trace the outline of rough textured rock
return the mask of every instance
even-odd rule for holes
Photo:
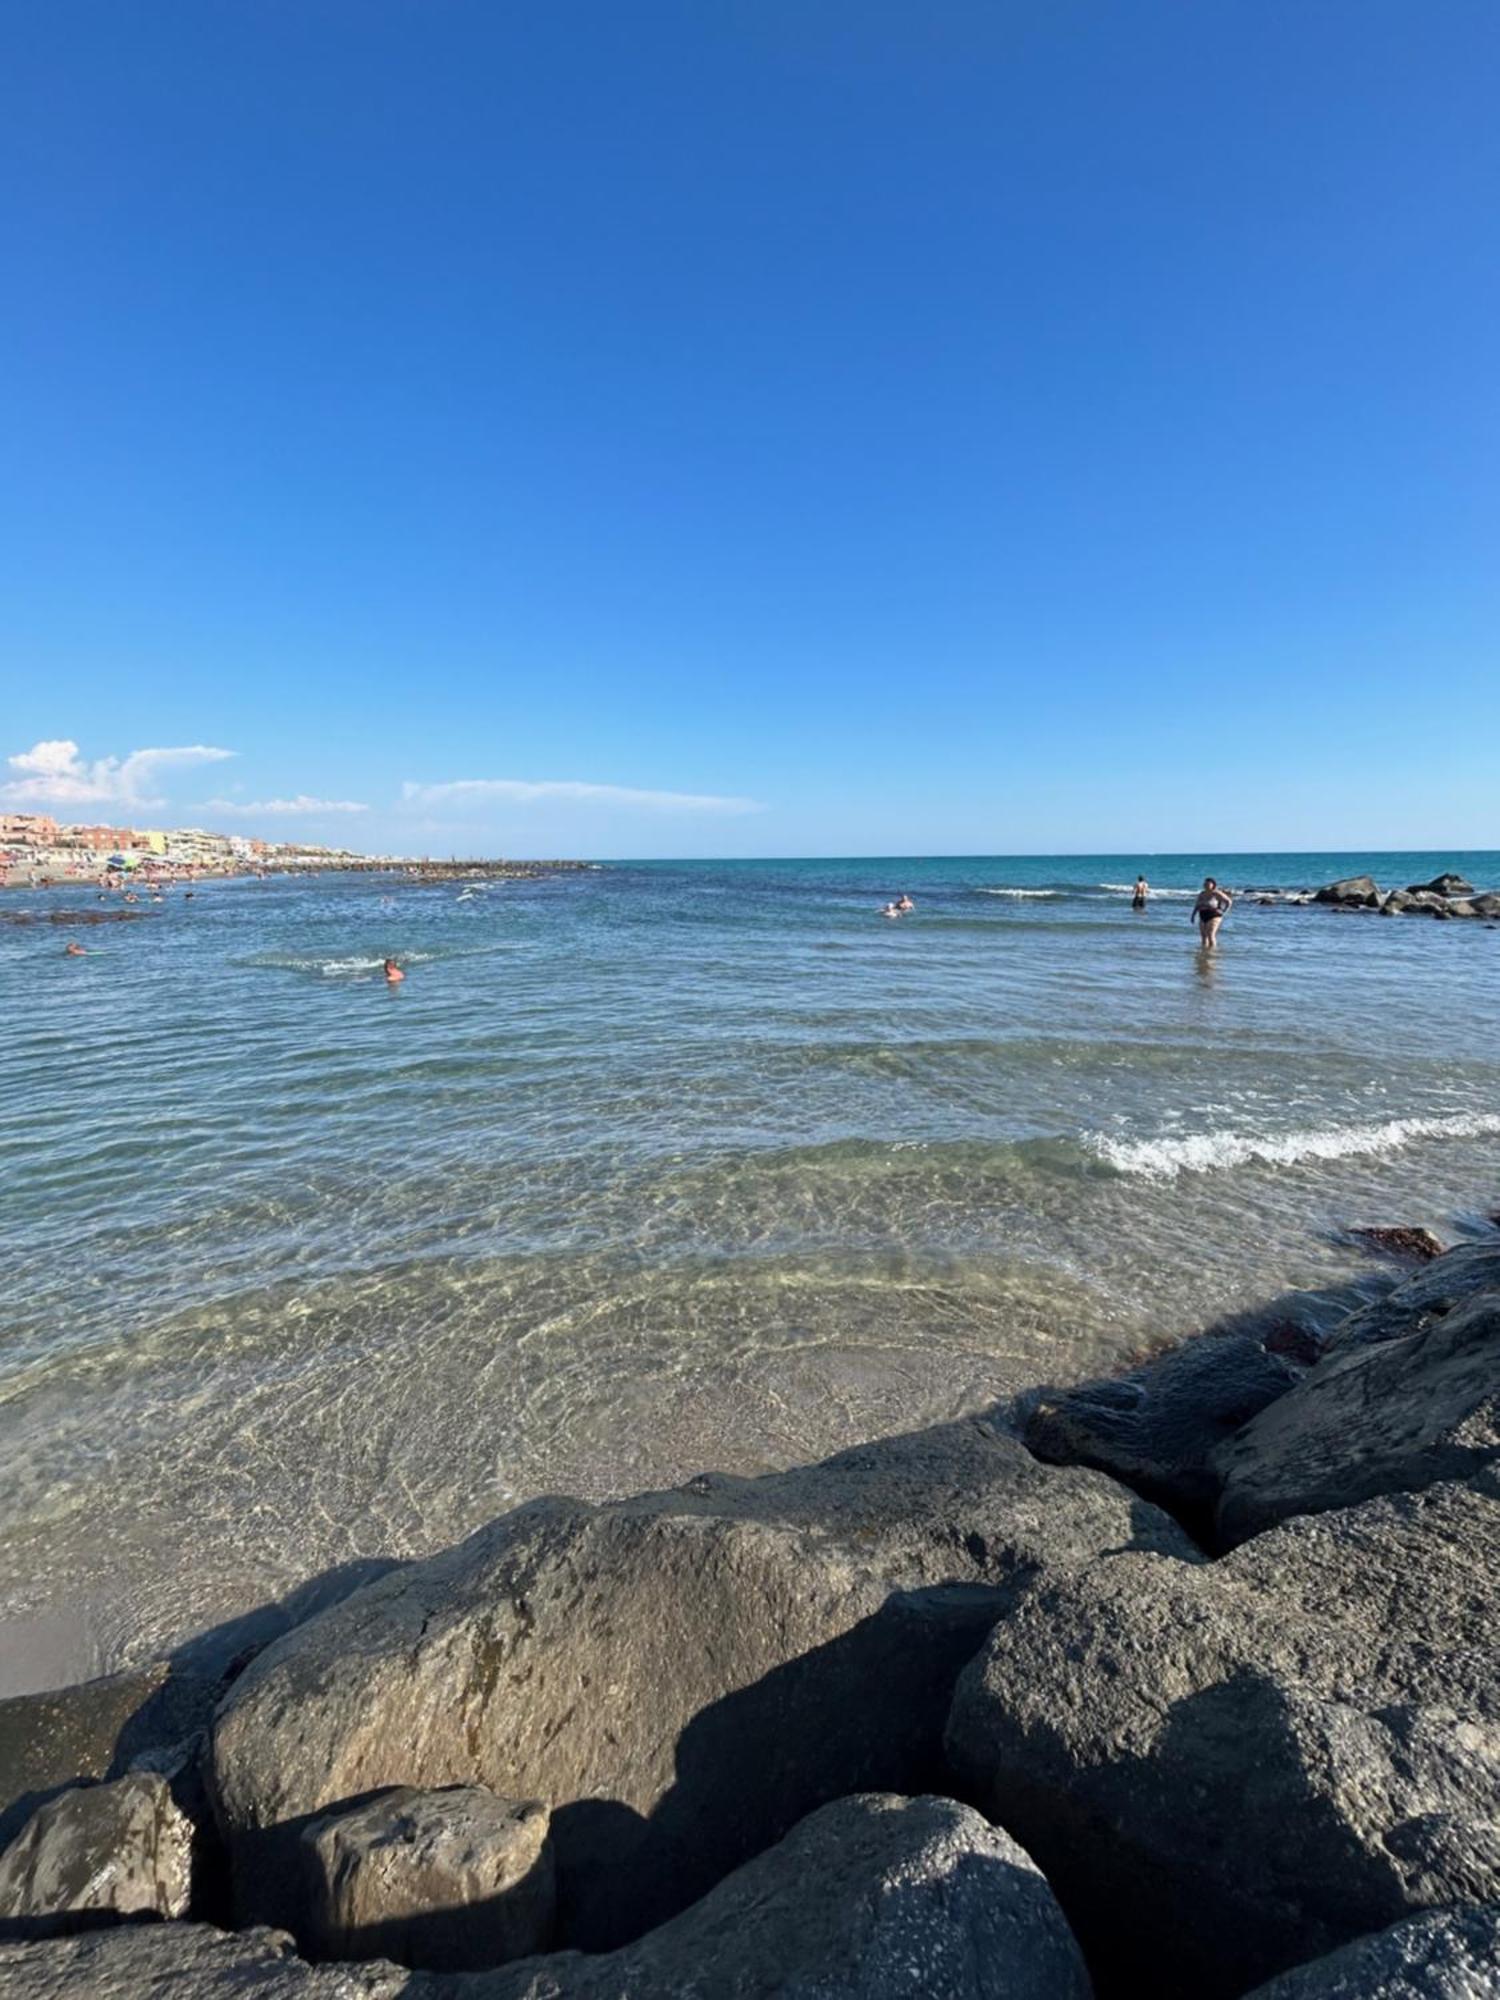
[[[1500,1238],[1459,1245],[1407,1278],[1380,1299],[1349,1314],[1331,1330],[1326,1345],[1327,1353],[1347,1352],[1362,1346],[1376,1345],[1420,1331],[1461,1304],[1487,1290],[1500,1291]]]
[[[561,1941],[595,1951],[625,1941],[676,1912],[823,1802],[863,1789],[918,1791],[942,1787],[941,1730],[952,1682],[1018,1584],[1040,1567],[1131,1544],[1197,1553],[1169,1518],[1094,1471],[1046,1468],[996,1428],[975,1420],[860,1447],[817,1466],[755,1480],[704,1476],[681,1489],[596,1508],[563,1499],[535,1503],[495,1522],[452,1550],[389,1575],[266,1650],[233,1688],[216,1721],[212,1774],[221,1824],[233,1847],[241,1912],[298,1924],[289,1852],[305,1819],[381,1786],[471,1784],[552,1806]]]
[[[1492,921],[1500,917],[1500,892],[1487,892],[1468,899],[1472,902],[1473,913],[1478,917]]]
[[[460,1984],[457,2000],[710,2000],[916,2000],[1088,2000],[1090,1984],[1077,1946],[1043,1876],[1014,1840],[973,1811],[949,1799],[864,1796],[832,1803],[802,1822],[780,1845],[745,1865],[691,1909],[635,1944],[597,1958],[569,1952]]]
[[[0,1699],[0,1844],[4,1843],[46,1798],[81,1780],[98,1780],[118,1774],[133,1754],[183,1734],[191,1727],[195,1704],[184,1700],[179,1687],[169,1687],[169,1668],[163,1663],[139,1671],[103,1678],[58,1691]]]
[[[1216,1516],[1219,1539],[1230,1546],[1288,1516],[1344,1506],[1380,1492],[1418,1488],[1436,1480],[1462,1478],[1500,1455],[1500,1291],[1484,1291],[1407,1335],[1371,1345],[1346,1345],[1331,1353],[1213,1455],[1223,1486]]]
[[[1313,897],[1316,902],[1353,907],[1377,907],[1380,902],[1380,892],[1372,877],[1366,875],[1342,879],[1318,889]]]
[[[144,1915],[179,1917],[188,1910],[194,1828],[174,1801],[164,1777],[140,1771],[106,1784],[74,1786],[39,1808],[0,1856],[0,1937],[43,1936],[105,1920]]]
[[[1284,1524],[1209,1567],[1129,1551],[1068,1572],[1043,1572],[1027,1587],[960,1681],[949,1730],[950,1758],[978,1802],[1020,1838],[1051,1880],[1101,1978],[1117,1991],[1221,1997],[1429,1906],[1500,1899],[1500,1476],[1491,1470],[1470,1481]]]
[[[1500,2000],[1500,1905],[1434,1911],[1408,1920],[1290,1972],[1256,1989],[1246,2000]]]
[[[389,1959],[406,1966],[447,1970],[483,1968],[544,1951],[551,1942],[556,1887],[547,1808],[535,1801],[515,1801],[471,1786],[432,1791],[397,1788],[353,1809],[316,1820],[303,1831],[302,1842],[310,1879],[307,1945],[317,1958]]]
[[[388,1965],[310,1967],[295,1955],[291,1938],[264,1928],[230,1935],[206,1925],[175,1923],[131,1927],[39,1944],[0,1945],[0,2000],[401,2000],[412,1991],[410,1974]]]
[[[1110,1473],[1197,1526],[1200,1515],[1206,1526],[1220,1483],[1210,1464],[1212,1451],[1300,1379],[1303,1370],[1284,1356],[1271,1353],[1257,1333],[1235,1333],[1195,1337],[1126,1375],[1056,1392],[1046,1391],[1033,1401],[1021,1432],[1028,1447],[1045,1462],[1091,1466]]]
[[[1454,907],[1443,894],[1424,889],[1392,891],[1381,904],[1381,915],[1422,914],[1437,917],[1451,916]]]
[[[1434,1233],[1424,1228],[1407,1226],[1372,1226],[1352,1228],[1350,1235],[1365,1246],[1394,1255],[1424,1262],[1433,1260],[1443,1255],[1444,1245]]]

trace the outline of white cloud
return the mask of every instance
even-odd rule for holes
[[[0,799],[11,804],[113,804],[133,807],[158,805],[164,802],[150,790],[165,769],[225,760],[235,754],[228,750],[201,745],[135,750],[123,758],[109,756],[88,762],[81,758],[78,744],[66,738],[39,742],[28,751],[9,756],[8,765],[20,775],[0,785]]]
[[[762,810],[758,802],[747,798],[660,791],[574,781],[523,781],[511,779],[472,779],[433,784],[404,783],[401,797],[406,804],[418,806],[480,804],[491,800],[523,805],[549,800],[631,807],[653,810],[740,814]]]
[[[291,798],[276,798],[255,802],[248,802],[219,798],[208,801],[204,810],[239,816],[274,815],[279,816],[364,813],[370,808],[361,802],[319,799],[304,793]]]

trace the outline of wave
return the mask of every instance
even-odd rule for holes
[[[242,962],[248,965],[269,969],[313,973],[328,977],[348,976],[378,970],[384,966],[385,956],[354,955],[343,957],[327,957],[283,953],[262,955]],[[405,965],[429,962],[438,957],[438,953],[418,951],[401,951],[395,954],[398,963]]]
[[[1376,1124],[1296,1131],[1275,1138],[1226,1131],[1152,1140],[1122,1141],[1094,1133],[1084,1141],[1091,1152],[1120,1173],[1167,1180],[1186,1172],[1209,1172],[1258,1163],[1281,1166],[1394,1151],[1421,1140],[1477,1137],[1500,1134],[1500,1114],[1469,1113],[1438,1117],[1399,1118]]]
[[[1195,889],[1151,886],[1148,892],[1151,901],[1166,898],[1184,899],[1196,897],[1199,891]],[[1093,885],[1096,890],[1123,894],[1132,894],[1134,887],[1134,883],[1111,883],[1105,882]]]
[[[1053,888],[1035,888],[1000,886],[980,888],[975,892],[984,895],[1008,897],[1022,899],[1036,899],[1055,898],[1064,895],[1065,891]]]

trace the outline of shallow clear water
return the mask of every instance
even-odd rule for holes
[[[1238,903],[1215,962],[1196,953],[1187,893],[1209,869],[1237,888],[1305,886],[1368,867],[1387,886],[1457,866],[1482,888],[1500,879],[1500,856],[1438,854],[650,865],[460,892],[363,878],[208,885],[135,923],[97,927],[72,961],[54,927],[0,925],[5,1202],[0,1224],[0,1687],[36,1684],[137,1657],[351,1555],[428,1550],[539,1489],[605,1495],[719,1465],[744,1471],[814,1456],[869,1432],[932,1420],[1044,1379],[1069,1379],[1292,1287],[1337,1288],[1376,1274],[1338,1233],[1351,1222],[1397,1220],[1471,1231],[1500,1200],[1500,928]],[[1164,893],[1137,917],[1120,891],[1141,864]],[[4,910],[95,904],[83,891],[6,897]],[[392,992],[378,974],[384,952],[402,954],[409,978]],[[904,887],[919,907],[896,924],[877,905]]]

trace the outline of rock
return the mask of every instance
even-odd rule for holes
[[[1352,1238],[1371,1248],[1399,1256],[1425,1261],[1440,1257],[1445,1249],[1441,1241],[1433,1232],[1424,1228],[1405,1226],[1356,1227],[1349,1232]]]
[[[1500,1476],[1491,1470],[1466,1483],[1378,1499],[1346,1512],[1290,1522],[1207,1567],[1133,1551],[1038,1575],[1021,1593],[960,1680],[948,1732],[950,1759],[972,1797],[1020,1839],[1050,1879],[1101,1981],[1112,1991],[1192,1994],[1215,2000],[1429,1906],[1500,1899],[1500,1692],[1494,1643],[1500,1624]]]
[[[862,1796],[831,1803],[805,1820],[778,1846],[749,1862],[681,1916],[624,1949],[597,1958],[571,1952],[514,1966],[473,1987],[472,2000],[744,2000],[889,2000],[922,1995],[938,2000],[1089,2000],[1090,1984],[1076,1943],[1042,1874],[1010,1836],[951,1798]]]
[[[416,2000],[409,1974],[395,1967],[376,1965],[312,1967],[296,1956],[291,1938],[263,1928],[231,1935],[203,1924],[172,1923],[129,1927],[44,1943],[0,1946],[0,2000]]]
[[[1371,876],[1362,875],[1343,879],[1318,889],[1314,895],[1314,901],[1348,907],[1378,907],[1381,899],[1378,887]]]
[[[398,1788],[357,1807],[316,1820],[301,1834],[305,1863],[310,1874],[308,1947],[317,1958],[389,1959],[406,1966],[450,1970],[486,1968],[548,1949],[554,1916],[554,1873],[547,1808],[536,1801],[511,1801],[471,1786],[433,1791]]]
[[[1468,899],[1471,903],[1474,915],[1489,920],[1500,918],[1500,892],[1487,892]]]
[[[1453,897],[1471,897],[1475,893],[1472,885],[1461,874],[1450,872],[1439,875],[1427,883],[1408,885],[1407,893],[1413,896],[1430,894],[1442,899]]]
[[[1095,1472],[1044,1467],[993,1425],[967,1421],[850,1450],[820,1465],[757,1479],[704,1476],[677,1490],[598,1507],[556,1498],[522,1507],[442,1554],[392,1573],[268,1648],[232,1688],[216,1720],[211,1761],[218,1816],[233,1851],[240,1911],[299,1925],[292,1852],[302,1822],[380,1787],[470,1784],[552,1805],[561,1941],[594,1951],[625,1942],[682,1908],[820,1804],[857,1790],[942,1788],[941,1730],[953,1681],[1019,1583],[1042,1566],[1128,1545],[1168,1549],[1191,1561],[1199,1554],[1170,1518]]]
[[[98,1922],[138,1916],[178,1917],[187,1912],[194,1828],[173,1800],[167,1781],[156,1773],[138,1772],[108,1783],[72,1787],[39,1808],[0,1856],[0,1937],[44,1936]]]
[[[1410,1919],[1289,1972],[1256,1989],[1246,2000],[1500,2000],[1500,1904],[1435,1911]]]
[[[1316,1329],[1295,1319],[1288,1317],[1279,1320],[1268,1329],[1263,1342],[1266,1353],[1289,1360],[1299,1368],[1309,1366],[1321,1357],[1325,1343]]]
[[[56,1691],[0,1699],[0,1845],[4,1844],[44,1800],[80,1780],[97,1780],[118,1774],[132,1755],[186,1732],[187,1712],[177,1704],[175,1688],[168,1694],[169,1667],[159,1664]]]
[[[1029,1449],[1048,1463],[1095,1466],[1196,1525],[1201,1515],[1205,1526],[1221,1482],[1210,1464],[1212,1451],[1300,1379],[1301,1369],[1269,1351],[1261,1337],[1247,1331],[1194,1337],[1122,1377],[1044,1393],[1033,1403],[1021,1434]]]
[[[1500,1241],[1483,1241],[1456,1246],[1433,1260],[1380,1299],[1349,1314],[1329,1334],[1325,1351],[1334,1354],[1401,1338],[1418,1331],[1485,1290],[1500,1290]]]
[[[1221,1545],[1232,1545],[1288,1516],[1345,1506],[1378,1493],[1421,1487],[1437,1480],[1465,1477],[1500,1456],[1500,1291],[1484,1291],[1404,1336],[1366,1345],[1339,1344],[1283,1397],[1269,1406],[1212,1455],[1223,1484],[1215,1522]]]

